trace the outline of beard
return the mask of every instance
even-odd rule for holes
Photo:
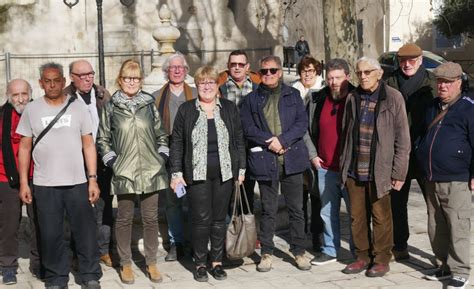
[[[17,105],[12,105],[17,113],[20,114],[22,114],[26,106],[25,104],[19,104]]]
[[[340,100],[342,98],[340,90],[331,90],[331,95],[334,101],[335,100]]]

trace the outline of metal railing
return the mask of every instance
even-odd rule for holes
[[[68,73],[68,67],[71,62],[76,59],[85,59],[89,61],[93,67],[95,71],[98,71],[98,53],[67,53],[45,54],[16,54],[7,52],[0,56],[0,75],[5,75],[0,80],[0,95],[3,97],[8,81],[15,78],[23,78],[31,83],[33,90],[33,98],[42,95],[42,91],[39,86],[38,82],[39,74],[38,69],[42,64],[52,61],[62,64],[65,70],[64,72],[67,77]],[[105,53],[105,78],[107,87],[112,93],[114,90],[115,79],[123,61],[130,58],[134,58],[140,62],[145,75],[147,75],[151,72],[153,63],[159,55],[157,51],[153,50],[143,51],[113,52]],[[225,50],[181,50],[180,52],[184,54],[191,68],[190,73],[193,73],[195,69],[204,64],[209,64],[214,66],[220,70],[225,69],[228,55],[234,49],[227,49]],[[258,60],[265,55],[271,54],[273,50],[270,48],[250,48],[244,49],[248,54],[251,65],[256,65]],[[97,83],[99,78],[97,76]]]

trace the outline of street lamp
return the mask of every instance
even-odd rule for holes
[[[103,33],[102,9],[102,0],[96,0],[97,11],[98,33],[98,46],[99,68],[99,79],[100,85],[105,87],[105,71],[104,56]],[[64,4],[71,8],[78,4],[79,0],[63,0]],[[134,2],[134,0],[119,0],[123,5],[127,7],[131,6]]]

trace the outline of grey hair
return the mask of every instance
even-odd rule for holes
[[[168,79],[168,71],[170,64],[171,61],[176,58],[179,58],[183,60],[184,67],[186,68],[186,71],[189,71],[189,66],[184,56],[184,55],[179,52],[175,52],[175,53],[169,56],[164,62],[162,68],[163,73],[164,73],[166,79]]]
[[[281,58],[277,56],[273,55],[269,55],[261,58],[259,62],[260,66],[261,67],[263,63],[269,62],[271,61],[275,62],[280,70],[282,67],[282,65]]]
[[[350,71],[348,63],[344,59],[338,58],[332,58],[334,59],[330,59],[326,64],[326,73],[327,73],[333,70],[344,70],[345,75],[349,75]]]
[[[31,100],[32,94],[32,88],[29,82],[23,79],[13,79],[9,81],[7,85],[6,92],[7,97],[9,98],[11,97],[10,92],[11,84],[14,82],[18,81],[22,81],[27,84],[29,97]]]
[[[372,67],[379,70],[382,69],[380,64],[378,60],[376,59],[364,56],[364,57],[359,58],[356,63],[356,68],[361,62],[365,62],[367,63]]]
[[[48,62],[50,63],[46,63],[40,66],[39,70],[40,74],[40,76],[41,78],[43,74],[46,69],[55,69],[59,71],[62,77],[64,77],[64,70],[62,65],[58,63],[52,62]]]

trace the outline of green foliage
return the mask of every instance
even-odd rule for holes
[[[434,19],[434,23],[439,31],[448,37],[463,34],[470,38],[474,38],[474,0],[444,0],[444,3],[442,7],[438,12],[438,16]]]

